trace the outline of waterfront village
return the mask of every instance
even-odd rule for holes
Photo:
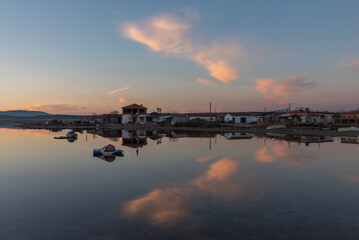
[[[291,127],[295,126],[302,127],[325,127],[354,126],[359,125],[359,110],[344,112],[314,111],[307,108],[297,108],[296,110],[286,109],[268,112],[214,112],[210,111],[206,113],[163,113],[159,107],[155,112],[148,113],[147,108],[142,104],[133,104],[122,107],[122,114],[118,111],[113,111],[107,114],[88,116],[81,119],[72,120],[67,122],[56,119],[50,120],[44,124],[49,127],[54,126],[85,126],[106,127],[120,125],[123,127],[136,127],[144,126],[153,127],[157,125],[160,126],[209,128],[214,127],[246,127],[267,128],[271,126],[286,127]]]

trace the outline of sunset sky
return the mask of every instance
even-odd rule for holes
[[[166,112],[208,111],[209,101],[217,111],[262,111],[265,107],[269,110],[284,108],[290,103],[292,107],[300,106],[332,111],[357,109],[359,105],[359,13],[359,1],[310,0],[296,1],[158,1],[22,1],[2,0],[0,6],[0,110],[11,110],[15,109],[38,110],[53,113],[82,114],[103,113],[113,110],[120,110],[122,106],[134,103],[143,104],[152,112],[159,106]]]

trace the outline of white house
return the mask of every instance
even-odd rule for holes
[[[247,124],[257,122],[260,120],[260,117],[254,115],[250,113],[229,113],[224,116],[224,122],[227,123],[243,124]]]
[[[142,124],[146,123],[147,108],[142,105],[134,104],[133,104],[123,107],[122,108],[122,124]]]

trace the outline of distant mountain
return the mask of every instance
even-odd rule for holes
[[[0,116],[4,116],[19,117],[25,117],[42,116],[51,116],[51,114],[44,112],[40,111],[36,111],[18,110],[12,110],[10,111],[0,111]]]

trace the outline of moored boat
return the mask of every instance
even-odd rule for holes
[[[124,156],[124,154],[123,150],[117,149],[113,145],[109,144],[110,145],[107,145],[102,148],[98,149],[94,149],[93,151],[93,155],[96,156]]]

